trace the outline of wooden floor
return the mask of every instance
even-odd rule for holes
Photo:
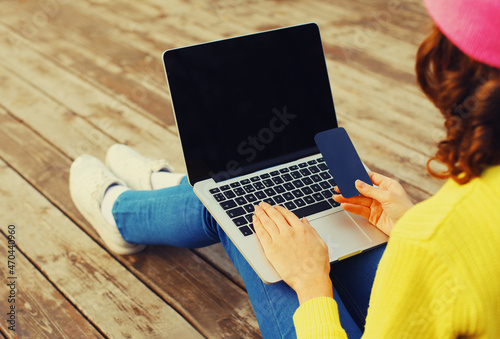
[[[194,251],[157,245],[136,256],[119,256],[108,251],[96,233],[77,211],[70,198],[68,188],[68,170],[73,159],[87,152],[103,159],[107,148],[116,142],[125,143],[152,157],[165,157],[181,172],[184,168],[161,59],[164,50],[176,47],[312,21],[318,23],[321,30],[339,123],[348,130],[362,158],[371,169],[400,179],[414,201],[421,201],[437,190],[441,183],[426,175],[425,164],[443,133],[441,117],[415,85],[414,60],[416,49],[428,27],[428,18],[420,0],[274,0],[149,0],[133,1],[1,0],[0,5],[0,207],[1,214],[0,273],[2,277],[0,331],[6,338],[75,338],[98,337],[123,338],[249,338],[261,336],[242,282],[220,245]],[[6,285],[15,275],[16,332],[10,331],[8,320],[10,290]],[[7,266],[9,225],[16,230],[15,268]]]

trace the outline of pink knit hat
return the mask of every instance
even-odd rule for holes
[[[474,59],[494,67],[500,68],[500,0],[424,0],[427,10],[435,23],[447,38],[466,54]]]

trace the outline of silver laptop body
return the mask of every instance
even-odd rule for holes
[[[314,142],[314,134],[338,126],[318,26],[311,23],[169,50],[164,53],[163,57],[176,120],[190,182],[196,194],[261,279],[268,284],[282,280],[266,258],[254,232],[251,220],[254,205],[264,201],[286,207],[301,217],[306,217],[319,233],[328,246],[330,261],[341,260],[387,242],[387,236],[364,219],[345,211],[331,198],[335,183]]]

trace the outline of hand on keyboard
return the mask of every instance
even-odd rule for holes
[[[340,204],[331,198],[334,193],[333,189],[336,184],[328,169],[324,159],[320,158],[303,162],[266,173],[253,176],[214,188],[209,191],[214,198],[225,211],[244,236],[249,236],[255,233],[252,223],[252,217],[255,205],[263,201],[271,205],[280,205],[293,212],[300,218],[331,209],[339,208]]]
[[[301,304],[312,298],[323,296],[332,297],[332,285],[329,277],[330,265],[327,246],[315,230],[305,218],[301,219],[291,212],[280,206],[272,206],[264,202],[256,206],[253,222],[257,236],[263,248],[265,255],[281,277],[288,285],[296,291]]]

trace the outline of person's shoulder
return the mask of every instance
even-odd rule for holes
[[[468,184],[460,185],[450,179],[446,182],[436,194],[407,211],[394,227],[391,237],[419,240],[426,240],[440,233],[451,231],[455,233],[462,227],[479,226],[482,211],[488,210],[490,219],[494,219],[500,222],[500,212],[493,213],[489,210],[500,211],[500,166],[487,168],[480,177],[472,180]]]

